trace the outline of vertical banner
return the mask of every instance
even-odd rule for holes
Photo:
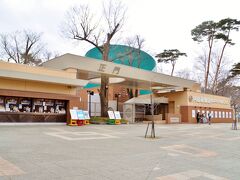
[[[192,118],[195,118],[196,116],[196,111],[194,110],[192,110]]]

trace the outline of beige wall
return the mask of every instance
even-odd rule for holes
[[[188,106],[194,106],[207,107],[218,108],[231,109],[230,100],[230,98],[226,97],[213,95],[207,94],[196,92],[191,91],[187,91],[187,96],[188,96],[186,100]],[[192,99],[194,98],[203,98],[204,101],[206,100],[210,102],[198,102],[197,102]],[[215,101],[217,102],[214,102]]]
[[[172,92],[160,94],[156,95],[159,96],[168,98],[169,102],[172,102],[170,107],[172,108],[173,105],[174,107],[174,113],[179,114],[180,114],[180,106],[185,105],[187,105],[187,95],[186,91],[182,91],[180,92]],[[171,111],[173,111],[172,109]]]
[[[23,91],[30,91],[39,92],[52,93],[63,94],[72,95],[76,95],[76,88],[70,87],[71,86],[53,84],[47,83],[36,82],[32,81],[20,80],[8,79],[0,78],[0,89],[18,90]]]
[[[47,68],[41,67],[37,67],[20,64],[13,63],[9,63],[2,61],[0,61],[0,69],[5,70],[10,70],[22,72],[37,74],[47,75],[51,76],[62,77],[67,78],[76,79],[76,71],[69,70],[65,71],[61,70],[55,70]]]

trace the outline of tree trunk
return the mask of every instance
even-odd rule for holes
[[[175,62],[172,62],[172,67],[171,76],[173,76],[173,74],[175,67]]]
[[[213,43],[213,35],[212,37],[209,41],[209,51],[208,58],[207,67],[205,75],[205,80],[204,91],[205,93],[208,85],[208,80],[210,65],[211,59],[211,55]]]
[[[109,115],[107,114],[108,108],[108,90],[109,78],[105,76],[102,75],[101,78],[101,84],[100,95],[101,111],[101,115],[102,117],[106,117]]]
[[[213,95],[216,91],[217,81],[219,73],[222,60],[225,48],[226,48],[227,42],[226,42],[223,47],[221,53],[220,58],[219,58],[217,66],[216,71],[214,78],[212,90]]]
[[[100,92],[101,114],[102,117],[106,117],[109,115],[107,114],[108,108],[108,94],[109,82],[109,78],[107,76],[103,75],[101,75],[101,85]],[[108,57],[110,45],[109,41],[108,43],[103,44],[103,59],[104,61],[108,61]]]

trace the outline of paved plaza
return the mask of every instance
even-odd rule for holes
[[[146,128],[146,124],[135,124],[133,125],[121,125],[117,126],[105,125],[89,125],[81,127],[71,127],[63,125],[0,125],[0,180],[106,180],[149,180],[153,179],[158,180],[213,180],[240,179],[240,130],[231,130],[231,124],[188,124],[156,125],[156,139],[144,138]]]

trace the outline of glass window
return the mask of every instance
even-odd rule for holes
[[[22,112],[31,112],[31,99],[29,98],[20,98],[19,101],[19,111]]]
[[[4,112],[5,110],[5,106],[4,99],[5,101],[4,97],[0,97],[0,112]]]
[[[56,108],[55,106],[55,112],[58,113],[60,113],[65,114],[66,112],[66,101],[62,100],[56,100],[55,103]]]
[[[43,113],[43,104],[44,100],[42,99],[33,99],[32,113],[33,112]]]
[[[5,102],[5,107],[6,111],[17,112],[19,112],[18,103],[18,98],[14,97],[6,97]]]

